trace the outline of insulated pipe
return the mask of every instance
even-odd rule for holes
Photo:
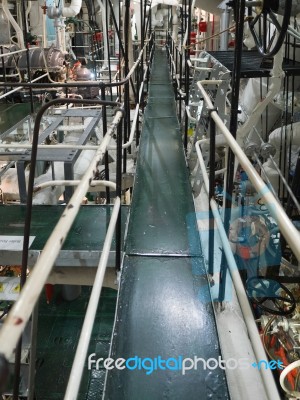
[[[15,30],[18,41],[19,46],[23,49],[25,48],[23,35],[22,30],[13,17],[8,7],[8,5],[7,0],[2,0],[2,8],[4,13],[11,24]]]
[[[62,16],[67,18],[69,17],[73,17],[79,14],[80,11],[82,6],[82,0],[72,0],[71,4],[67,7],[63,7],[62,12]]]
[[[27,4],[26,13],[26,27],[28,32],[29,30],[28,26],[28,22],[30,11],[32,6],[32,2],[33,1],[29,0]]]
[[[80,180],[54,180],[45,182],[42,183],[37,185],[33,187],[33,192],[38,192],[48,187],[59,186],[77,186],[80,184]],[[97,187],[108,187],[114,190],[116,190],[116,183],[110,181],[100,180],[92,180],[90,183],[90,187],[89,189]]]
[[[269,136],[268,142],[277,150],[274,156],[270,155],[267,161],[263,164],[266,173],[268,177],[271,181],[275,189],[278,190],[278,175],[280,176],[283,182],[294,201],[298,209],[299,204],[288,184],[284,175],[282,174],[281,169],[285,170],[283,163],[284,155],[280,166],[280,154],[282,151],[281,146],[282,148],[283,143],[287,154],[291,145],[297,147],[291,150],[291,155],[296,153],[298,156],[300,145],[300,121],[292,125],[291,124],[284,127],[280,127],[274,130]],[[289,164],[292,162],[289,160]]]
[[[107,42],[108,28],[106,22],[106,4],[104,4],[102,0],[97,0],[99,6],[101,11],[103,37],[104,49],[104,64],[102,68],[104,69],[107,68],[108,54],[108,47]]]
[[[80,11],[82,6],[82,0],[72,0],[70,6],[66,7],[59,8],[53,7],[48,7],[47,12],[48,17],[51,19],[58,18],[62,16],[67,18],[70,17],[74,17],[79,14]]]
[[[265,199],[266,205],[272,216],[276,221],[282,233],[298,261],[300,261],[300,249],[299,245],[300,241],[300,234],[291,221],[268,187],[254,168],[242,149],[232,135],[216,111],[212,111],[211,116],[224,136],[226,141],[249,177],[249,179],[261,197]],[[211,109],[213,109],[213,105],[210,98],[201,84],[197,83],[197,85],[207,105]]]

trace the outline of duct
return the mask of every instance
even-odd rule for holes
[[[18,43],[21,49],[23,49],[25,48],[23,35],[22,31],[20,27],[15,20],[10,12],[7,0],[2,0],[2,8],[4,13],[16,32],[16,36],[18,40]]]
[[[66,7],[59,8],[53,7],[48,7],[47,12],[48,17],[51,19],[62,17],[68,18],[70,17],[74,17],[79,14],[80,11],[82,6],[82,0],[72,0],[70,6]]]
[[[278,173],[274,165],[273,160],[281,170],[284,170],[284,160],[286,160],[286,170],[289,163],[289,159],[290,147],[291,149],[291,158],[290,163],[291,167],[290,171],[287,171],[287,174],[293,174],[295,169],[300,149],[300,122],[297,122],[292,125],[291,124],[286,126],[275,129],[269,136],[269,143],[275,147],[276,152],[272,160],[270,157],[263,165],[265,172],[271,183],[276,192],[278,190],[279,184]],[[284,156],[282,146],[283,148],[283,143],[285,147],[286,157]],[[281,155],[281,166],[280,163],[280,153]]]

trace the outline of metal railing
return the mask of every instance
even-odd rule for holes
[[[99,100],[71,99],[55,99],[42,106],[36,115],[31,148],[31,166],[29,176],[22,259],[21,282],[21,289],[20,296],[11,309],[0,331],[0,354],[3,362],[0,377],[4,376],[8,360],[15,350],[20,351],[22,333],[28,322],[58,255],[69,232],[82,203],[83,198],[91,185],[98,184],[116,190],[116,198],[97,272],[77,352],[75,358],[67,391],[66,398],[75,398],[80,385],[84,361],[97,307],[114,232],[116,237],[116,269],[120,271],[121,257],[121,215],[120,211],[122,186],[122,163],[126,172],[126,152],[134,140],[134,130],[138,131],[138,118],[140,107],[143,102],[145,80],[148,78],[150,62],[153,54],[153,42],[152,37],[141,50],[138,58],[124,79],[118,82],[100,82],[100,87],[103,99]],[[29,243],[36,160],[38,146],[39,128],[44,111],[58,104],[83,104],[92,106],[97,105],[102,107],[103,125],[103,138],[99,146],[96,146],[96,152],[89,166],[80,182],[50,182],[51,186],[56,184],[77,186],[61,217],[47,241],[27,280],[26,273],[28,263]],[[104,158],[106,162],[106,173],[108,170],[108,158],[109,142],[117,130],[117,145],[112,147],[117,150],[116,185],[109,182],[109,173],[105,177],[105,181],[93,182],[95,172]],[[137,90],[138,94],[134,121],[129,138],[122,128],[122,121],[125,116],[125,124],[130,125],[130,109],[129,86],[134,73],[140,74],[141,78],[137,83]],[[121,94],[118,102],[109,101],[105,100],[105,89],[111,87],[121,87],[124,86],[124,100],[121,104]],[[106,110],[108,106],[117,108],[112,123],[108,126],[106,116]],[[152,48],[149,52],[149,62],[145,70],[143,56],[150,45]],[[37,83],[18,83],[18,87],[36,87]],[[82,86],[88,86],[99,85],[99,82],[84,82]],[[82,146],[86,149],[92,146]]]
[[[297,259],[300,260],[300,234],[288,217],[282,207],[266,184],[259,175],[218,114],[211,101],[209,96],[200,82],[197,84],[204,102],[210,111],[210,163],[211,167],[208,175],[201,149],[201,145],[204,140],[199,140],[195,145],[206,191],[209,197],[209,202],[211,217],[210,216],[209,239],[209,248],[213,250],[214,236],[214,220],[216,223],[217,229],[222,243],[227,263],[240,305],[248,331],[255,355],[258,360],[265,359],[266,355],[253,317],[252,312],[236,262],[229,242],[228,233],[225,229],[219,210],[219,206],[214,198],[214,190],[215,172],[213,167],[214,163],[215,142],[216,126],[223,135],[228,145],[231,149],[247,174],[252,184],[262,198],[271,215],[276,221],[282,233]],[[277,388],[270,370],[262,369],[260,371],[266,392],[271,399],[279,399]],[[211,274],[214,272],[211,264],[209,270]]]

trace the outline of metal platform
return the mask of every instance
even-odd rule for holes
[[[39,305],[39,311],[37,343],[36,379],[35,390],[35,399],[40,400],[62,400],[64,396],[74,356],[74,350],[77,346],[81,327],[83,323],[91,291],[91,288],[83,287],[81,296],[77,299],[71,302],[64,301],[61,297],[57,286],[54,296],[50,304],[46,304],[46,299],[43,293]],[[108,357],[109,349],[109,344],[113,326],[117,295],[117,291],[109,288],[103,288],[102,291],[89,347],[88,354],[95,353],[104,358]],[[104,368],[97,371],[84,368],[84,372],[77,400],[97,400],[101,398],[104,383],[105,373]]]
[[[241,71],[241,78],[270,77],[270,72],[272,68],[272,63],[268,62],[268,60],[263,59],[262,55],[257,51],[248,51],[244,50],[242,54]],[[210,55],[223,65],[232,73],[234,62],[234,51],[212,51],[208,53]],[[293,76],[300,76],[300,62],[293,62],[292,60],[284,59],[283,64],[283,69],[286,75]]]
[[[74,268],[85,267],[93,267],[97,266],[101,253],[112,210],[112,206],[94,205],[82,205],[80,210],[69,233],[57,260],[54,266],[61,267],[70,267]],[[0,256],[2,265],[20,265],[21,261],[24,225],[26,206],[2,205],[0,208]],[[32,214],[31,231],[32,242],[29,252],[29,266],[33,266],[36,261],[48,238],[55,226],[64,210],[64,206],[60,205],[56,206],[34,206]],[[128,206],[122,206],[122,232],[123,238],[127,220],[128,210]],[[109,265],[114,265],[115,245],[115,240],[113,240]]]
[[[143,129],[141,138],[136,178],[125,250],[126,254],[123,265],[111,354],[112,358],[146,358],[154,360],[160,357],[165,360],[171,358],[178,359],[201,357],[206,360],[220,356],[220,351],[214,315],[197,228],[191,188],[176,114],[174,96],[168,69],[166,54],[163,50],[156,50],[154,57],[150,84],[149,101],[146,109]],[[169,399],[176,400],[187,399],[194,400],[211,398],[224,400],[229,398],[224,371],[219,368],[212,370],[203,370],[199,365],[197,369],[187,371],[185,376],[177,363],[173,369],[156,369],[150,375],[142,368],[108,371],[104,399],[109,400],[138,400]]]

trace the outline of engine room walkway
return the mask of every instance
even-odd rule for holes
[[[194,205],[175,106],[174,94],[165,51],[156,48],[151,74],[148,104],[145,113],[143,130],[141,138],[137,170],[125,249],[125,257],[123,265],[111,354],[111,358],[134,358],[130,363],[131,368],[121,370],[113,369],[107,375],[104,398],[112,400],[207,399],[225,399],[229,398],[224,371],[219,368],[213,370],[203,369],[203,362],[198,362],[198,368],[187,370],[184,376],[181,367],[181,359],[199,357],[205,360],[220,357],[220,351],[215,320],[197,228]],[[161,360],[174,359],[168,361],[167,368],[159,366],[158,356]],[[149,358],[140,366],[137,358]]]

